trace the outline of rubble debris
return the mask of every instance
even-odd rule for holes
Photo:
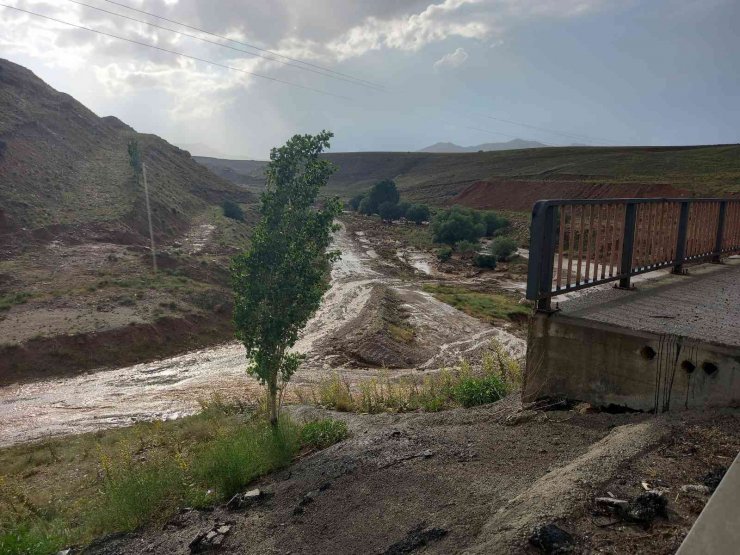
[[[212,529],[198,534],[189,545],[190,553],[193,554],[201,553],[217,549],[221,547],[226,536],[230,531],[231,525],[224,523],[216,523]]]
[[[226,504],[226,508],[233,511],[245,509],[269,497],[268,492],[256,488],[243,493],[238,493],[231,498]]]
[[[572,535],[553,523],[539,525],[535,528],[529,538],[529,543],[538,548],[547,555],[559,555],[573,552],[575,546],[575,542]]]
[[[318,494],[318,491],[310,491],[305,495],[304,495],[297,505],[293,511],[293,515],[297,516],[301,514],[305,511],[305,506],[313,502]]]
[[[405,538],[391,545],[382,555],[403,555],[411,553],[417,549],[439,540],[447,535],[448,531],[442,528],[436,527],[425,529],[423,523],[408,532]]]
[[[595,503],[600,506],[609,508],[619,512],[626,511],[629,505],[629,501],[615,498],[613,497],[599,497],[595,499]]]
[[[626,518],[631,521],[649,527],[657,516],[661,516],[667,518],[667,498],[658,491],[653,490],[641,494],[631,501],[626,512]]]
[[[711,488],[705,485],[701,484],[689,484],[681,486],[680,493],[687,494],[710,495],[712,492]]]
[[[727,467],[717,467],[711,471],[701,478],[701,482],[710,489],[710,492],[714,492],[723,478],[727,470]]]

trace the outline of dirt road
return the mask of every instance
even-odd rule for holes
[[[101,370],[74,377],[20,384],[0,388],[0,446],[54,435],[86,432],[108,427],[127,425],[142,419],[170,419],[192,413],[199,408],[198,401],[218,392],[228,397],[237,392],[241,394],[258,393],[258,383],[246,374],[244,349],[240,344],[231,343],[152,362],[121,368]],[[310,322],[295,349],[308,355],[307,360],[293,378],[293,387],[314,383],[336,371],[342,373],[349,382],[355,382],[378,374],[378,366],[353,363],[347,366],[345,357],[336,357],[337,335],[343,330],[361,328],[371,318],[368,303],[379,286],[394,291],[405,308],[419,341],[409,347],[424,355],[423,360],[409,368],[398,368],[388,371],[393,375],[432,370],[454,362],[467,353],[471,353],[495,338],[517,357],[524,355],[524,341],[510,333],[481,322],[435,299],[410,282],[388,277],[374,261],[372,245],[361,242],[342,228],[335,235],[335,245],[343,254],[332,271],[332,285],[315,317]]]

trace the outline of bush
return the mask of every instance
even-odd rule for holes
[[[451,247],[447,246],[444,246],[436,250],[436,256],[440,262],[445,262],[449,260],[452,256],[453,251]]]
[[[502,379],[494,375],[488,375],[481,377],[468,377],[460,381],[454,388],[453,394],[456,401],[461,405],[467,408],[484,404],[492,403],[499,400],[505,396],[507,392],[507,388]]]
[[[325,419],[307,423],[302,429],[300,434],[301,444],[305,447],[313,447],[319,449],[323,449],[341,441],[348,436],[348,431],[346,423],[340,420]]]
[[[366,196],[366,193],[361,193],[350,199],[349,203],[349,207],[354,211],[358,211],[360,205],[362,201]]]
[[[365,215],[370,215],[374,213],[374,210],[369,199],[365,196],[360,202],[358,206],[358,212]]]
[[[228,218],[240,221],[244,221],[244,213],[241,207],[236,203],[227,199],[222,202],[223,215]]]
[[[378,213],[384,221],[392,221],[396,220],[400,218],[402,214],[398,204],[388,201],[387,201],[378,206]]]
[[[489,237],[493,235],[497,231],[505,228],[509,226],[510,222],[508,220],[494,212],[487,212],[483,214],[483,219],[485,223],[486,227],[485,235]]]
[[[415,204],[410,206],[406,212],[405,216],[407,220],[411,221],[418,224],[429,220],[430,214],[429,208],[425,205]]]
[[[459,253],[464,256],[469,256],[477,252],[480,244],[476,241],[470,241],[465,240],[455,243],[455,250]]]
[[[494,239],[491,244],[490,250],[492,255],[496,257],[500,261],[506,261],[510,256],[516,252],[518,245],[517,241],[510,237],[501,236]]]
[[[399,218],[402,217],[407,217],[408,210],[409,210],[412,205],[407,201],[400,201],[398,204],[399,214],[400,212]]]
[[[486,224],[484,223],[480,212],[457,206],[455,206],[450,209],[436,215],[432,223],[432,228],[435,242],[441,243],[454,244],[460,241],[475,241],[484,235],[486,231]]]
[[[475,256],[474,261],[475,266],[480,267],[478,268],[495,269],[496,267],[496,257],[492,255],[484,254],[479,254]]]

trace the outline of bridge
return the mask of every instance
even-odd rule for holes
[[[530,323],[523,400],[562,398],[588,402],[594,405],[659,412],[695,407],[740,406],[740,258],[733,256],[740,252],[740,199],[653,199],[548,200],[535,203],[532,216],[527,297],[536,302],[536,311]]]

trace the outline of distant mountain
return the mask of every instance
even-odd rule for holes
[[[194,157],[207,157],[221,159],[245,159],[249,158],[248,156],[232,155],[221,152],[203,143],[179,143],[175,145],[189,152]]]
[[[129,140],[136,139],[147,167],[155,232],[159,236],[172,237],[187,229],[194,218],[227,198],[248,203],[255,198],[249,193],[212,173],[194,161],[189,154],[154,135],[139,133],[113,116],[99,117],[69,95],[56,91],[24,67],[0,58],[0,244],[11,240],[20,241],[18,234],[32,233],[37,237],[42,230],[69,233],[76,237],[93,233],[102,240],[129,242],[148,235],[142,190],[130,167],[127,147]]]
[[[458,153],[488,151],[495,151],[512,150],[547,147],[548,145],[535,141],[530,141],[519,139],[514,139],[508,142],[492,143],[487,143],[466,147],[448,142],[439,142],[418,151],[418,152],[439,153]]]

